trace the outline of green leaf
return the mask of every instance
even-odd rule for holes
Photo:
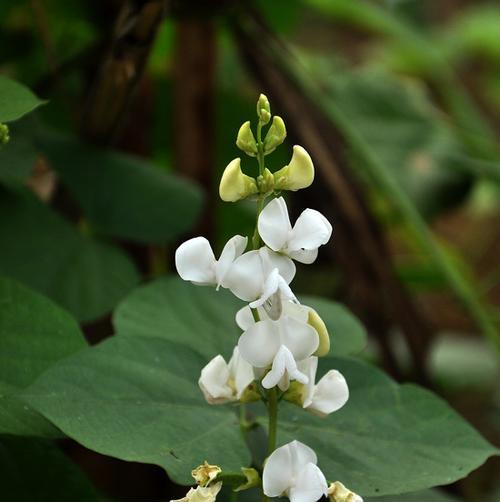
[[[19,119],[24,115],[30,112],[46,102],[40,99],[36,96],[25,86],[5,77],[0,75],[0,122],[8,122]]]
[[[117,334],[125,335],[162,338],[191,347],[210,359],[219,353],[229,358],[241,332],[235,322],[236,312],[245,305],[227,290],[216,291],[212,288],[195,286],[176,277],[160,279],[137,289],[119,305],[114,314],[113,321]],[[304,296],[304,303],[316,309],[323,318],[332,337],[332,349],[335,354],[345,355],[360,351],[365,343],[365,333],[363,328],[355,318],[342,306],[329,300]]]
[[[346,378],[350,391],[350,399],[342,409],[325,418],[316,417],[288,403],[281,409],[278,436],[279,445],[296,439],[312,447],[318,453],[319,465],[327,479],[340,480],[350,489],[363,496],[396,495],[454,482],[478,467],[489,457],[500,452],[485,440],[445,402],[430,392],[411,384],[398,385],[376,368],[357,360],[325,358],[319,360],[322,371],[333,368],[338,369]]]
[[[456,498],[437,490],[424,490],[422,491],[394,496],[370,497],[366,499],[366,502],[459,502]]]
[[[2,484],[1,488],[2,500],[21,502],[48,502],[52,501],[97,502],[102,499],[82,472],[55,446],[49,441],[31,438],[1,436],[0,441],[0,471],[2,475]]]
[[[238,472],[240,467],[249,465],[250,455],[242,438],[236,413],[231,406],[208,406],[197,384],[200,372],[207,360],[192,350],[160,338],[116,336],[96,346],[92,347],[62,361],[47,371],[23,396],[28,402],[69,436],[90,449],[125,460],[156,464],[166,469],[170,477],[178,483],[191,484],[190,470],[206,460],[219,465],[225,470]]]
[[[0,199],[0,234],[2,238],[0,249],[0,274],[13,278],[45,294],[67,309],[81,321],[88,321],[96,319],[109,312],[138,281],[138,275],[132,263],[124,253],[114,247],[83,236],[64,220],[49,208],[27,193],[17,194],[12,192],[2,191]]]
[[[196,222],[202,206],[202,193],[193,183],[171,174],[143,159],[110,151],[100,150],[67,137],[51,138],[42,141],[41,147],[47,155],[64,183],[72,192],[96,231],[112,236],[143,242],[154,242],[163,243],[171,241],[192,228]]]
[[[0,277],[0,433],[27,435],[58,436],[59,432],[37,413],[32,410],[24,403],[18,400],[15,395],[34,381],[37,377],[58,360],[86,347],[86,343],[75,320],[66,312],[44,297],[9,279]]]
[[[330,352],[336,356],[341,355],[357,354],[365,348],[367,343],[367,336],[365,328],[360,322],[345,306],[327,299],[318,297],[302,295],[300,298],[301,303],[309,306],[316,310],[325,323],[329,332],[331,343],[331,347]]]

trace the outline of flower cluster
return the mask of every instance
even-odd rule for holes
[[[247,250],[249,239],[239,234],[228,240],[217,260],[208,240],[203,237],[195,237],[181,244],[175,253],[175,264],[180,277],[195,284],[227,289],[248,304],[237,312],[235,322],[243,331],[228,363],[222,355],[217,355],[202,370],[198,383],[208,404],[241,403],[262,399],[267,402],[271,392],[297,404],[316,415],[325,416],[341,408],[347,402],[349,394],[346,381],[339,371],[330,370],[316,383],[317,359],[329,353],[330,343],[327,328],[315,309],[300,303],[290,287],[296,272],[295,262],[310,264],[316,260],[319,247],[331,240],[332,226],[321,213],[313,209],[305,209],[292,226],[285,200],[279,193],[284,190],[297,190],[309,186],[314,178],[314,168],[311,158],[304,148],[295,145],[290,163],[273,174],[264,166],[264,158],[285,140],[286,130],[282,119],[275,116],[265,138],[261,140],[261,127],[271,121],[269,102],[262,94],[257,105],[259,121],[256,140],[248,122],[241,126],[236,145],[250,156],[256,156],[259,163],[259,175],[255,178],[242,173],[240,158],[233,160],[224,171],[219,188],[221,199],[233,202],[245,198],[257,200],[258,218],[251,249]],[[334,498],[324,476],[318,467],[315,453],[304,444],[294,441],[270,452],[263,471],[263,492],[270,497],[287,495],[292,502],[313,502],[328,493],[332,500],[351,500]]]

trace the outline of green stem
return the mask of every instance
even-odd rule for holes
[[[267,391],[268,402],[267,403],[269,420],[268,425],[268,456],[275,450],[276,446],[277,427],[278,405],[278,398],[276,386],[272,388]]]

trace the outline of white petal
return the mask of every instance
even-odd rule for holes
[[[308,378],[308,382],[305,389],[305,395],[303,405],[304,409],[311,404],[313,396],[315,389],[315,379],[317,370],[318,362],[318,357],[313,356],[298,363],[298,367],[301,372],[305,374]]]
[[[311,209],[306,209],[301,213],[294,226],[288,241],[288,251],[296,251],[302,249],[311,250],[316,249],[321,245],[326,244],[331,237],[332,227],[328,220],[318,211]]]
[[[307,406],[307,409],[319,415],[324,416],[338,410],[344,406],[349,397],[349,392],[346,380],[341,373],[335,370],[331,370],[324,375],[315,387],[314,393],[312,398],[312,402]],[[303,407],[306,407],[305,402]]]
[[[266,301],[273,295],[277,292],[280,284],[280,277],[279,272],[276,267],[267,277],[263,285],[262,291],[259,297],[249,305],[252,308],[257,308],[263,306]]]
[[[310,309],[310,307],[295,302],[289,301],[283,301],[282,306],[283,314],[284,314],[297,320],[304,323],[307,323]]]
[[[315,502],[326,494],[328,486],[325,477],[319,468],[313,463],[308,463],[297,476],[295,484],[289,491],[288,495],[289,495],[290,502]]]
[[[246,306],[237,311],[235,319],[237,324],[241,330],[245,331],[251,327],[255,322],[250,306]]]
[[[263,368],[271,364],[280,347],[279,332],[275,322],[270,320],[264,320],[256,323],[245,332],[241,336],[238,343],[238,347],[241,355],[251,365],[259,368]]]
[[[294,260],[306,264],[312,264],[316,259],[318,255],[318,248],[310,250],[304,249],[300,249],[296,251],[288,251],[288,255]]]
[[[301,383],[306,384],[308,380],[306,375],[298,370],[296,361],[288,348],[282,345],[279,349],[273,361],[272,367],[265,377],[262,381],[262,387],[269,389],[278,385],[282,391],[286,391],[289,386],[290,380],[297,380]]]
[[[261,259],[258,251],[250,251],[245,253],[235,260],[226,275],[222,283],[223,286],[230,289],[237,297],[245,301],[255,301],[261,294],[265,278],[263,273]]]
[[[233,354],[229,362],[229,370],[230,378],[234,379],[234,384],[236,388],[236,398],[239,399],[248,386],[254,381],[254,373],[252,365],[251,365],[240,356],[238,347],[234,347]]]
[[[285,247],[289,234],[292,229],[285,201],[282,197],[270,201],[259,215],[258,224],[258,228],[259,234],[264,242],[274,251],[279,251]]]
[[[306,323],[301,322],[289,316],[282,316],[279,323],[281,343],[287,346],[297,361],[310,357],[316,350],[319,344],[319,337],[316,331],[313,327]]]
[[[276,449],[267,459],[264,465],[262,480],[264,494],[270,497],[279,497],[290,488],[293,481],[292,460],[289,445],[286,445]]]
[[[301,442],[294,440],[288,444],[291,453],[292,463],[292,472],[294,473],[294,477],[297,477],[301,470],[309,463],[317,464],[317,458],[316,454],[313,449]]]
[[[288,257],[274,252],[266,247],[261,247],[259,251],[261,257],[264,276],[267,276],[274,268],[278,269],[279,273],[285,280],[289,284],[294,278],[296,271],[296,267],[293,261]]]
[[[202,237],[195,237],[181,244],[177,249],[175,253],[175,262],[178,273],[182,279],[194,282],[198,284],[216,284],[215,270],[216,262],[211,246],[206,238]]]
[[[244,252],[248,241],[247,237],[236,235],[231,238],[225,245],[217,262],[215,269],[217,284],[217,286],[220,286],[234,261],[237,258]]]
[[[227,384],[230,376],[229,370],[224,358],[220,355],[218,355],[209,362],[202,370],[198,383],[207,401],[211,404],[220,404],[228,401],[234,398],[232,390]]]

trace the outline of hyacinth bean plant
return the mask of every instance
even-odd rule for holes
[[[234,295],[249,304],[237,312],[235,321],[242,333],[228,363],[221,354],[216,356],[201,370],[199,385],[207,402],[213,406],[238,401],[242,407],[249,402],[261,400],[266,404],[268,415],[268,456],[262,472],[262,488],[264,497],[286,496],[293,502],[314,502],[324,495],[337,502],[360,502],[361,498],[338,481],[329,483],[317,464],[317,456],[310,447],[296,440],[277,447],[278,408],[281,400],[288,400],[319,416],[325,416],[342,408],[349,398],[348,384],[341,373],[332,369],[316,383],[318,358],[327,354],[330,348],[329,334],[323,321],[314,309],[300,303],[289,286],[296,273],[295,261],[309,265],[316,260],[319,247],[327,243],[332,235],[332,224],[315,209],[305,209],[292,227],[282,191],[294,191],[307,188],[315,180],[313,163],[305,148],[295,145],[290,163],[275,173],[266,168],[265,157],[282,144],[286,136],[285,123],[276,115],[263,139],[261,129],[271,121],[270,103],[262,93],[257,103],[258,124],[255,137],[248,122],[243,124],[237,136],[237,146],[258,161],[258,175],[256,179],[242,173],[239,157],[232,161],[224,171],[219,190],[221,199],[232,203],[249,197],[257,202],[257,221],[249,251],[247,238],[240,235],[233,236],[224,247],[219,259],[215,258],[210,244],[204,237],[195,237],[180,245],[175,256],[177,270],[182,279],[197,284],[229,289]],[[192,472],[201,485],[196,489],[191,489],[183,500],[214,500],[222,485],[218,480],[219,467],[206,464]],[[248,469],[249,487],[259,482],[259,474]]]

